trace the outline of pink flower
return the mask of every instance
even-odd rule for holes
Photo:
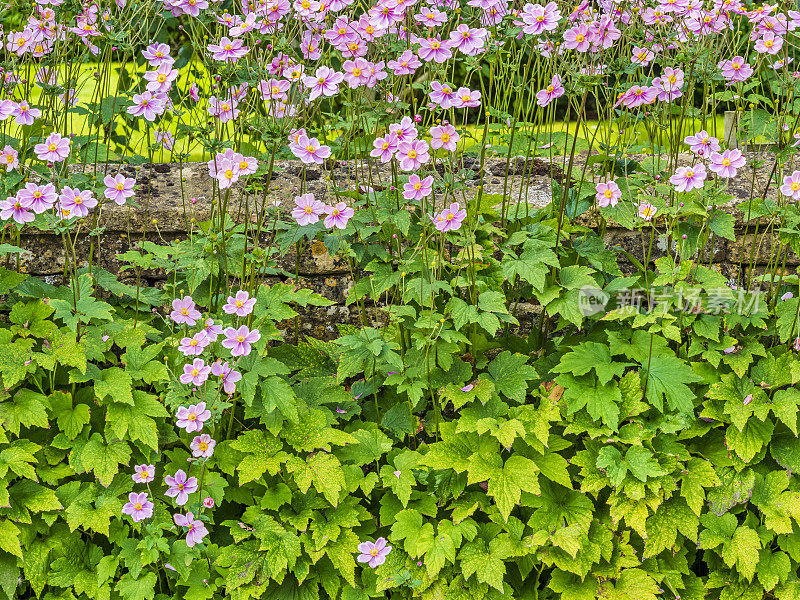
[[[648,65],[652,61],[655,56],[655,54],[651,49],[634,46],[632,50],[633,55],[631,59],[632,63],[638,64],[644,67]]]
[[[409,178],[409,182],[404,184],[404,191],[403,195],[406,200],[414,200],[419,201],[424,197],[429,196],[432,192],[433,176],[428,176],[422,179],[416,174],[412,174]]]
[[[152,67],[157,67],[165,63],[171,64],[175,62],[170,56],[170,48],[167,44],[161,43],[155,43],[149,45],[142,53],[143,57],[149,62]]]
[[[393,71],[395,75],[400,76],[413,74],[422,64],[418,57],[409,49],[407,49],[395,60],[389,60],[386,66]]]
[[[151,465],[141,464],[134,467],[135,472],[132,476],[133,481],[137,483],[148,483],[154,480],[155,476],[155,466]]]
[[[213,498],[209,496],[203,499],[203,506],[206,508],[210,509],[214,507],[215,503]]]
[[[437,38],[418,38],[420,46],[418,54],[421,59],[426,62],[433,61],[437,63],[443,63],[453,56],[450,50],[450,44],[448,40],[441,40]]]
[[[743,405],[749,405],[753,400],[754,399],[752,394],[750,394],[746,396],[743,401]]]
[[[699,189],[703,187],[706,176],[706,168],[701,164],[690,166],[678,167],[675,174],[670,178],[670,182],[675,185],[678,192],[687,192],[693,189]]]
[[[309,100],[313,100],[322,95],[329,97],[335,96],[338,92],[338,86],[344,79],[344,75],[333,70],[325,66],[321,66],[313,76],[303,76],[302,81],[306,88],[310,90]]]
[[[216,362],[212,364],[211,369],[213,374],[221,378],[223,382],[223,389],[227,395],[232,395],[236,390],[236,383],[241,380],[242,376],[240,372],[232,369],[226,360],[224,363]]]
[[[528,35],[540,35],[549,31],[555,30],[561,18],[561,15],[555,2],[550,2],[545,6],[530,4],[526,4],[520,14],[521,21],[519,25],[522,26],[523,32]]]
[[[191,384],[195,386],[200,386],[206,381],[211,370],[209,366],[205,365],[204,361],[199,358],[195,358],[191,364],[185,364],[183,368],[183,374],[179,377],[181,383],[187,384]]]
[[[600,207],[615,206],[623,195],[617,184],[613,181],[612,181],[598,183],[595,187],[596,191],[596,199]]]
[[[44,185],[38,185],[30,182],[25,184],[24,188],[18,191],[17,198],[25,207],[29,208],[36,214],[42,213],[50,209],[56,202],[58,198],[58,194],[54,185],[49,183]]]
[[[779,298],[783,301],[785,301],[793,298],[794,297],[792,292],[790,291],[785,293]]]
[[[18,151],[7,144],[0,153],[0,167],[5,166],[7,172],[14,170],[19,166]]]
[[[61,209],[69,212],[70,217],[84,217],[89,214],[89,209],[97,206],[98,202],[90,190],[80,190],[77,188],[64,187],[61,191],[59,198],[59,204]]]
[[[251,345],[260,339],[260,332],[256,329],[251,330],[243,324],[238,330],[231,327],[226,328],[224,332],[226,338],[222,342],[222,346],[230,350],[232,356],[246,356],[250,354],[251,350]]]
[[[454,98],[454,91],[452,87],[446,84],[442,84],[437,81],[431,81],[431,91],[429,95],[431,102],[443,109],[447,109],[452,107],[452,102]]]
[[[691,151],[699,156],[707,156],[711,152],[718,152],[721,148],[718,139],[709,135],[704,129],[695,134],[686,137],[683,141],[689,146]]]
[[[203,330],[191,337],[185,337],[181,339],[178,350],[185,356],[200,356],[210,341]]]
[[[313,163],[322,164],[325,158],[331,157],[331,150],[329,146],[320,144],[317,138],[309,138],[305,135],[301,135],[295,145],[290,146],[292,153],[300,159],[304,163],[309,164]]]
[[[5,200],[0,202],[0,220],[7,220],[11,218],[16,222],[20,224],[33,221],[35,217],[29,206],[25,205],[16,198],[14,197],[9,197]]]
[[[457,145],[461,138],[454,126],[447,124],[449,125],[435,126],[430,129],[430,134],[432,137],[430,145],[434,149],[438,149],[443,148],[448,151],[453,152],[457,150]]]
[[[354,210],[346,205],[344,202],[340,202],[333,206],[325,206],[324,211],[328,215],[324,220],[325,227],[330,228],[335,227],[339,229],[345,229],[349,220],[354,214]]]
[[[388,545],[386,538],[380,537],[374,542],[366,541],[358,544],[357,549],[360,554],[356,560],[361,563],[367,563],[369,567],[376,568],[384,563],[387,555],[391,552],[392,547]]]
[[[125,204],[126,199],[134,195],[134,191],[135,179],[125,177],[121,173],[113,177],[109,175],[104,178],[104,182],[106,189],[104,192],[104,196],[119,205]]]
[[[418,169],[424,164],[428,162],[430,158],[428,145],[425,141],[419,140],[413,140],[411,141],[404,141],[399,143],[396,156],[399,160],[400,168],[404,171],[413,171]]]
[[[228,296],[227,303],[222,308],[223,312],[230,315],[236,314],[239,317],[244,317],[251,314],[256,303],[256,298],[251,298],[247,292],[243,290],[239,290],[234,296]]]
[[[592,38],[587,24],[583,23],[566,30],[563,35],[564,43],[564,48],[569,49],[573,49],[579,52],[586,52],[589,48],[591,44]]]
[[[66,159],[70,152],[70,140],[61,136],[57,133],[53,132],[46,138],[44,142],[34,146],[34,150],[38,158],[43,161],[50,162],[60,162]]]
[[[166,93],[171,89],[173,83],[178,76],[178,70],[172,68],[172,63],[162,63],[155,71],[146,71],[143,77],[147,82],[146,88],[148,91]]]
[[[796,170],[791,175],[783,177],[783,185],[780,186],[780,192],[785,196],[787,196],[795,200],[800,200],[800,171]]]
[[[258,88],[261,93],[262,97],[265,101],[276,100],[284,100],[288,99],[288,92],[291,86],[291,82],[287,80],[282,80],[271,78],[268,80],[261,80],[258,86]]]
[[[249,50],[241,39],[236,39],[232,40],[227,37],[222,37],[219,44],[209,44],[208,49],[213,59],[224,62],[234,62],[247,54]]]
[[[291,214],[298,224],[298,225],[303,226],[316,223],[320,220],[320,216],[324,213],[325,204],[320,201],[315,199],[313,193],[308,193],[296,197],[294,201],[296,205]]]
[[[210,96],[208,112],[219,119],[220,123],[224,123],[236,119],[240,112],[237,106],[237,102],[233,99],[219,99],[214,96]]]
[[[466,55],[474,56],[480,53],[484,47],[486,37],[488,33],[486,29],[473,29],[461,22],[454,30],[450,32],[450,47],[457,49]]]
[[[537,103],[539,106],[544,107],[554,100],[560,97],[566,92],[562,84],[559,75],[555,74],[553,77],[549,85],[544,89],[538,91],[536,95]]]
[[[185,504],[188,500],[189,495],[197,491],[198,487],[197,479],[194,477],[187,477],[187,474],[182,470],[178,470],[174,476],[165,476],[165,484],[169,487],[164,493],[165,496],[175,498],[176,504],[180,506]]]
[[[222,326],[216,325],[213,319],[209,318],[204,323],[204,331],[207,337],[211,342],[215,342],[217,339],[217,337],[223,333]]]
[[[795,339],[793,345],[795,351],[800,352],[800,337],[799,337]]]
[[[201,316],[200,312],[195,308],[195,304],[193,300],[190,296],[186,296],[182,299],[174,299],[171,304],[173,309],[169,316],[176,324],[186,324],[190,326],[194,326]]]
[[[396,138],[398,143],[405,141],[410,141],[416,139],[418,136],[418,131],[415,125],[415,121],[409,116],[404,116],[399,123],[394,123],[389,126],[389,130]]]
[[[479,90],[472,91],[468,88],[462,87],[456,91],[450,105],[456,108],[478,107],[482,103],[480,102],[481,94]]]
[[[205,458],[210,457],[213,453],[216,442],[209,434],[203,434],[194,437],[190,445],[191,450],[194,457],[199,458],[203,457]]]
[[[370,151],[370,155],[374,158],[380,158],[381,162],[385,163],[390,161],[393,157],[397,149],[398,142],[396,133],[390,133],[385,136],[376,138],[373,142],[374,149]]]
[[[159,96],[150,91],[146,91],[141,94],[135,94],[133,97],[133,105],[126,108],[127,113],[137,117],[142,116],[148,121],[154,121],[157,115],[162,114],[166,108],[166,102]]]
[[[658,89],[655,87],[645,87],[634,85],[628,90],[620,95],[615,105],[616,107],[620,104],[628,108],[635,108],[644,105],[650,104],[654,102],[658,94]]]
[[[656,77],[653,82],[657,92],[657,100],[664,102],[670,102],[682,96],[681,88],[684,84],[684,72],[680,69],[675,69],[668,67],[663,69],[662,77]]]
[[[134,522],[138,522],[153,516],[154,503],[148,500],[148,494],[145,492],[139,493],[131,492],[128,497],[128,502],[122,507],[122,513],[131,516]]]
[[[744,167],[746,160],[739,149],[725,150],[722,154],[715,152],[711,154],[709,168],[712,172],[717,173],[720,177],[727,178],[735,177],[738,169]]]
[[[209,532],[201,520],[196,520],[192,512],[187,512],[186,515],[175,514],[173,517],[175,524],[180,527],[185,527],[188,529],[186,537],[186,544],[190,548],[197,544],[202,542],[203,538],[207,536]]]
[[[783,45],[783,38],[769,31],[756,41],[754,47],[755,51],[759,53],[764,53],[774,55],[779,52]]]
[[[14,116],[16,125],[31,125],[34,123],[35,119],[41,116],[41,112],[39,109],[30,107],[27,101],[22,101],[16,105],[12,114]]]
[[[453,231],[460,229],[462,222],[466,217],[466,210],[460,208],[459,203],[452,203],[450,206],[431,218],[435,225],[436,229],[442,232]]]
[[[638,216],[647,221],[651,220],[657,211],[657,208],[648,202],[644,202],[639,205],[638,210]]]
[[[745,62],[744,58],[736,55],[733,59],[721,61],[718,66],[727,82],[726,85],[732,85],[733,83],[745,81],[753,74],[753,70],[749,64]]]

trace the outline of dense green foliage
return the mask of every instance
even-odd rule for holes
[[[242,378],[232,396],[210,381],[195,390],[177,381],[185,358],[176,347],[188,330],[158,312],[173,298],[190,294],[206,315],[230,325],[236,317],[223,313],[225,263],[265,269],[273,260],[245,245],[243,228],[226,225],[226,235],[202,233],[168,247],[147,243],[124,256],[133,269],[164,267],[170,275],[164,291],[127,285],[97,267],[75,271],[74,285],[57,287],[3,268],[1,281],[9,316],[0,331],[2,438],[0,442],[0,587],[7,596],[58,598],[340,598],[350,600],[379,596],[439,598],[690,599],[798,598],[800,593],[800,447],[797,439],[800,368],[793,345],[797,335],[798,297],[778,300],[788,289],[797,292],[797,276],[786,277],[756,304],[744,305],[719,273],[691,257],[716,231],[727,236],[727,219],[705,208],[702,197],[685,193],[683,206],[662,207],[678,232],[690,231],[683,247],[626,276],[593,231],[570,224],[557,205],[527,217],[507,215],[508,236],[498,236],[500,215],[485,196],[466,229],[446,240],[425,219],[399,220],[394,191],[374,193],[375,211],[360,211],[342,234],[320,233],[327,245],[366,273],[351,291],[350,301],[366,313],[372,300],[397,299],[386,327],[341,327],[338,341],[285,343],[279,331],[306,306],[330,302],[292,284],[261,285],[258,275],[240,283],[257,299],[252,315],[239,320],[262,333],[252,353],[237,362]],[[163,478],[179,468],[198,478],[201,488],[184,507],[198,514],[202,498],[213,497],[215,507],[202,513],[210,535],[191,549],[173,522]],[[613,292],[646,284],[669,302],[650,312],[613,305],[589,317],[578,307],[586,287]],[[191,459],[190,435],[175,426],[175,409],[201,400],[211,408],[210,432],[218,442],[211,458]],[[120,514],[129,492],[145,489],[131,479],[134,464],[155,464],[155,481],[146,487],[155,503],[154,517],[136,524]],[[375,570],[355,562],[359,541],[386,536],[393,549]],[[516,305],[532,297],[544,308],[526,336],[517,325]],[[395,256],[375,251],[399,228],[419,243]],[[683,302],[692,295],[706,298],[701,308],[686,311]],[[778,208],[755,200],[751,210],[763,215]],[[644,247],[656,228],[640,219]],[[217,341],[205,355],[229,357]],[[427,244],[429,235],[442,237],[439,253]],[[784,241],[796,247],[797,233],[785,230]]]

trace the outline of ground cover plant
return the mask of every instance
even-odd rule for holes
[[[129,0],[101,2],[6,0],[0,9],[4,43],[0,97],[0,253],[0,597],[45,599],[260,598],[359,600],[370,598],[592,600],[800,600],[800,446],[798,442],[800,297],[792,253],[800,253],[800,171],[795,166],[799,74],[793,71],[800,13],[789,5],[690,0],[541,4],[492,0],[291,1]],[[156,242],[129,224],[152,201],[142,181],[162,161],[203,160],[213,180],[212,212],[179,242]],[[346,299],[357,318],[328,341],[301,336],[297,325],[308,309],[333,303],[303,286],[284,262],[314,240],[347,266],[353,281]],[[37,232],[54,232],[64,241],[63,281],[44,280],[24,273],[25,242]],[[132,245],[118,274],[97,265],[104,210],[127,214]],[[296,159],[303,184],[290,198],[275,198],[269,188],[277,160]],[[553,175],[548,206],[531,206],[526,174],[543,167]],[[734,271],[723,273],[713,256],[719,243],[736,243],[737,222],[745,240]],[[631,230],[639,250],[605,244],[608,224]],[[503,193],[487,193],[483,171],[499,160]],[[312,166],[323,171],[325,194],[309,192],[305,179]],[[735,178],[750,180],[749,193],[731,208]],[[736,111],[739,126],[725,141],[723,111]],[[351,169],[346,181],[330,175],[337,164]],[[246,206],[248,219],[232,219],[232,206]],[[152,272],[163,273],[162,286],[147,285]]]

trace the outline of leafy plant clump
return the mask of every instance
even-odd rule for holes
[[[799,79],[793,69],[800,13],[787,7],[738,2],[653,1],[532,4],[498,0],[260,1],[200,0],[8,1],[0,7],[5,42],[0,89],[0,254],[0,598],[56,600],[279,599],[800,600],[800,409],[799,172],[795,164]],[[300,277],[310,247],[348,272],[345,299],[336,306]],[[188,232],[177,240],[163,235],[156,217],[158,161],[167,161]],[[31,245],[55,238],[63,242],[53,261],[64,277],[30,276]],[[187,168],[209,172],[208,198],[189,197],[181,173]],[[284,158],[293,158],[299,185],[284,197],[272,183]],[[127,229],[115,271],[108,263],[107,228]],[[320,314],[330,326],[331,340],[302,334]],[[735,132],[718,130],[725,109],[738,114]]]

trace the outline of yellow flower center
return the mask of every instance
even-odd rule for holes
[[[413,184],[413,188],[416,190],[420,190],[422,186],[423,185],[419,182]]]
[[[725,157],[722,161],[722,165],[725,166],[730,166],[731,162],[730,159],[726,158]]]
[[[433,49],[439,49],[441,44],[437,41],[433,41],[430,46]]]
[[[57,144],[53,143],[52,143],[48,145],[48,150],[51,151],[55,151],[57,148]]]
[[[239,334],[236,338],[237,342],[242,343],[244,342],[244,336],[240,335]]]
[[[199,374],[199,370],[197,369],[192,369],[191,371],[191,375],[194,376],[198,376]]]
[[[162,74],[160,74],[157,76],[157,80],[160,84],[161,83],[165,82],[166,78],[166,75]]]
[[[447,142],[450,140],[450,137],[448,133],[442,133],[440,137],[441,141],[446,143]]]
[[[790,186],[790,187],[793,191],[797,191],[800,190],[800,183],[796,182],[793,182]]]
[[[124,183],[120,182],[114,185],[115,188],[120,191],[124,189]]]
[[[315,152],[315,148],[314,146],[309,144],[309,145],[306,146],[306,150],[310,153],[314,153]]]
[[[208,446],[208,444],[204,442],[200,442],[198,445],[198,448],[203,452],[207,450]]]
[[[143,508],[142,504],[137,502],[137,503],[134,504],[134,510],[138,511],[143,509],[141,508]]]
[[[604,196],[607,198],[611,198],[613,195],[613,193],[611,189],[606,189],[604,192]]]
[[[413,159],[416,158],[417,154],[415,150],[412,149],[408,151],[408,157]]]
[[[312,214],[313,210],[311,206],[307,206],[304,208],[304,212],[307,214]]]
[[[188,420],[193,421],[195,421],[197,417],[196,413],[189,413],[188,418]]]
[[[582,34],[578,34],[576,37],[576,41],[579,42],[583,42],[585,38],[586,37]]]
[[[74,203],[77,204],[82,204],[83,202],[83,198],[80,196],[76,196],[74,199]]]
[[[227,179],[232,179],[233,175],[233,173],[232,169],[227,169],[224,174]]]
[[[353,75],[357,77],[359,77],[360,76],[362,72],[360,68],[354,68],[353,71]]]

